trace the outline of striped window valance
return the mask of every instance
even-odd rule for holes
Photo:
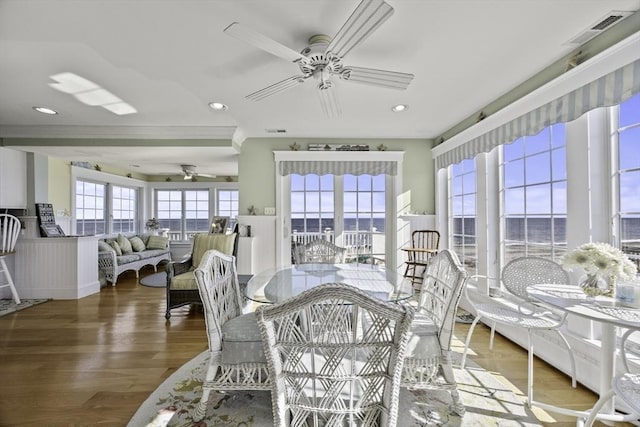
[[[512,142],[523,136],[535,135],[550,125],[572,121],[592,109],[620,104],[633,95],[640,92],[640,58],[579,88],[568,93],[494,129],[439,155],[435,159],[437,170],[467,159],[473,158],[478,154],[488,152],[497,146]]]
[[[393,176],[397,175],[398,166],[397,161],[300,161],[297,160],[293,161],[283,161],[279,162],[279,173],[283,176],[291,174],[298,174],[302,175],[313,174],[323,175],[327,174],[340,175],[348,174],[357,175],[369,174],[374,175],[384,174]]]

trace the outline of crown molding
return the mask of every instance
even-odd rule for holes
[[[79,126],[55,125],[53,126],[0,126],[0,138],[94,138],[117,139],[231,139],[236,131],[236,126]]]

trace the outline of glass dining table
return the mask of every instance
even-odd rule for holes
[[[261,303],[275,303],[280,302],[321,284],[338,282],[352,285],[381,300],[393,302],[405,300],[412,296],[414,291],[411,282],[396,272],[377,265],[365,264],[334,264],[311,263],[286,266],[281,268],[269,269],[252,277],[247,284],[246,291],[246,297],[253,301]]]

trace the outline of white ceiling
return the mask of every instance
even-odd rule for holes
[[[222,33],[231,22],[239,22],[299,52],[311,35],[336,33],[360,0],[0,0],[0,137],[56,137],[55,144],[62,145],[71,138],[101,138],[91,146],[42,148],[36,150],[73,160],[110,163],[126,168],[133,163],[141,166],[135,172],[154,174],[179,172],[179,164],[196,164],[199,172],[221,175],[237,175],[236,154],[230,139],[283,136],[266,133],[266,129],[286,129],[286,138],[434,138],[575,49],[566,43],[613,10],[634,11],[640,9],[640,0],[387,0],[396,13],[344,59],[344,64],[411,73],[416,75],[406,92],[340,81],[335,84],[343,113],[339,119],[324,118],[312,80],[258,102],[247,100],[245,95],[299,73],[297,66]],[[137,114],[119,116],[99,107],[88,106],[48,86],[52,75],[69,71],[99,84],[137,109]],[[126,147],[108,148],[110,138],[166,140],[173,139],[225,140],[224,147],[159,147],[153,150],[136,147],[133,141]],[[55,117],[35,112],[32,106],[45,106],[60,112]],[[229,105],[227,112],[215,112],[207,106],[213,100]],[[391,107],[402,102],[410,107],[405,113],[391,113]]]

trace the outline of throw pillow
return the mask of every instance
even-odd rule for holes
[[[167,237],[159,236],[150,236],[146,246],[147,249],[167,249],[168,239]]]
[[[98,250],[99,252],[112,251],[116,252],[115,251],[112,246],[111,246],[105,241],[98,241]]]
[[[117,242],[121,249],[123,255],[124,254],[130,254],[134,251],[133,250],[132,246],[128,239],[123,235],[122,234],[118,234],[117,238]]]
[[[109,242],[110,246],[115,250],[117,256],[121,256],[123,254],[121,249],[117,241],[114,240],[114,241]]]
[[[140,237],[136,236],[129,238],[129,242],[131,243],[132,248],[134,252],[139,252],[143,251],[147,248],[146,247],[144,243]]]

